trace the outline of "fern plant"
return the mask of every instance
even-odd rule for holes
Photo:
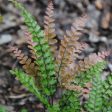
[[[46,15],[44,21],[44,30],[42,30],[32,15],[25,9],[23,5],[15,0],[10,0],[20,11],[26,25],[23,29],[28,47],[32,56],[29,57],[22,53],[22,51],[15,47],[11,47],[11,49],[23,67],[23,70],[17,69],[11,70],[11,73],[17,77],[23,85],[39,99],[44,106],[46,112],[112,112],[112,105],[111,101],[112,93],[112,74],[108,75],[108,77],[104,80],[102,80],[102,71],[106,65],[105,57],[110,55],[110,51],[104,51],[97,54],[95,53],[91,54],[83,59],[79,60],[78,58],[81,52],[87,47],[86,43],[79,41],[79,39],[84,29],[85,24],[88,19],[86,15],[79,18],[75,21],[71,27],[71,29],[66,31],[64,36],[58,49],[55,31],[55,26],[53,12],[53,4],[52,0],[49,0],[48,6],[46,11]],[[57,100],[54,100],[55,96],[59,87],[62,91],[61,98]],[[81,103],[81,97],[84,97],[85,93],[88,97],[85,102]]]

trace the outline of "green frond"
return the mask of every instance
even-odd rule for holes
[[[10,71],[12,72],[11,73],[16,76],[23,85],[31,92],[35,95],[36,95],[37,99],[38,97],[40,101],[47,106],[49,106],[48,102],[40,93],[38,89],[35,84],[35,82],[33,78],[33,77],[27,75],[23,72],[21,70],[15,69]]]
[[[104,79],[102,86],[103,84],[102,92],[103,104],[102,111],[105,112],[112,112],[112,100],[111,102],[112,94],[112,72],[110,75],[109,74],[105,80]]]
[[[112,112],[112,106],[107,107],[109,108],[104,107],[102,112]]]
[[[111,74],[107,76],[107,78],[103,83],[103,91],[102,89],[103,93],[103,98],[108,100],[111,96],[112,98],[112,74]]]
[[[80,112],[81,110],[80,102],[79,97],[79,96],[78,92],[70,91],[65,91],[64,94],[63,94],[61,99],[59,103],[60,108],[60,112]]]
[[[108,100],[103,99],[103,104],[101,112],[112,112],[112,103],[111,98]]]
[[[58,103],[56,103],[48,109],[48,112],[60,112],[60,109]]]
[[[93,86],[91,91],[89,95],[89,98],[85,105],[87,112],[100,112],[101,111],[103,102],[102,101],[102,90],[103,86],[102,88],[102,82],[101,77],[98,73],[95,78],[94,78],[92,82],[92,86]]]
[[[90,112],[100,112],[100,111],[102,107],[102,90],[101,92],[102,88],[102,83],[101,85],[102,81],[100,76],[96,76],[96,78],[94,78],[93,83],[92,81],[93,87],[89,95],[89,97],[88,101],[87,101],[85,106],[87,111]]]
[[[105,67],[106,66],[106,62],[104,60],[103,62],[99,62],[95,65],[91,67],[91,68],[86,71],[82,73],[77,75],[75,78],[74,83],[83,87],[84,85],[85,87],[85,84],[92,81],[92,80],[95,76],[96,75],[98,74],[99,75]]]
[[[85,106],[88,111],[89,112],[112,112],[112,102],[111,100],[112,94],[111,90],[112,92],[112,75],[109,75],[106,80],[102,81],[100,74],[98,75],[100,76],[96,75],[96,77],[93,81],[93,86],[89,96],[89,98],[86,104],[86,106]]]
[[[27,26],[29,31],[32,35],[33,39],[33,41],[37,43],[37,44],[34,48],[36,52],[36,54],[38,58],[37,60],[36,58],[36,64],[38,64],[40,73],[39,74],[41,78],[40,77],[40,82],[43,89],[43,94],[49,95],[48,96],[53,94],[55,91],[56,80],[55,73],[55,68],[54,59],[53,57],[47,40],[45,40],[44,36],[44,32],[42,31],[40,27],[37,23],[33,16],[25,9],[21,3],[19,3],[15,0],[11,0],[15,5],[21,12],[21,14],[24,18],[25,23]]]

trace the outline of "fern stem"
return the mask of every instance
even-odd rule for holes
[[[59,64],[59,69],[57,73],[58,74],[57,78],[59,78],[60,74],[61,67],[63,63],[63,61],[67,48],[67,47],[66,47],[63,54],[60,65]],[[60,83],[59,79],[58,82],[59,83]],[[68,44],[66,45],[68,46]]]

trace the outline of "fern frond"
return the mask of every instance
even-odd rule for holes
[[[105,57],[109,56],[111,54],[111,50],[106,50],[108,51],[103,51],[98,53],[98,55],[101,59],[105,59]]]
[[[37,87],[36,87],[34,78],[25,74],[25,73],[20,70],[16,69],[12,70],[11,69],[11,73],[16,76],[23,85],[31,92],[35,95],[36,95],[37,99],[38,97],[39,99],[42,103],[46,105],[46,107],[49,107],[49,103],[48,102],[42,95],[41,93],[40,95],[40,93]]]
[[[82,50],[86,47],[86,44],[82,43],[76,44],[76,47],[75,48],[73,47],[70,48],[70,46],[68,50],[67,48],[68,51],[66,51],[65,56],[65,58],[63,60],[63,65],[60,65],[61,69],[60,67],[61,71],[60,69],[60,79],[61,77],[60,82],[63,84],[61,85],[71,82],[71,80],[73,80],[75,76],[74,77],[75,73],[75,68],[76,64],[75,66],[75,60],[78,56],[78,55],[81,51]]]
[[[85,57],[83,61],[79,61],[79,62],[76,66],[76,68],[75,66],[76,72],[74,73],[78,73],[83,72],[87,70],[92,66],[96,64],[98,62],[100,62],[104,60],[102,59],[106,59],[104,58],[110,54],[110,51],[102,51],[104,52],[99,52],[98,55],[94,53],[90,55],[87,57]]]
[[[110,97],[112,97],[112,73],[109,75],[108,75],[106,79],[103,83],[103,90],[102,88],[103,92],[103,98],[107,100],[109,100]]]
[[[44,33],[31,14],[25,9],[21,3],[19,3],[15,0],[11,0],[15,5],[19,10],[20,8],[21,14],[24,18],[26,24],[28,28],[28,29],[32,35],[34,43],[35,41],[37,45],[34,48],[36,52],[36,57],[37,55],[38,59],[36,59],[36,64],[38,64],[39,68],[39,73],[38,73],[41,78],[40,81],[41,84],[43,89],[43,93],[49,95],[53,94],[54,93],[56,89],[55,88],[56,83],[55,72],[55,68],[54,59],[52,55],[47,41],[44,37]]]
[[[85,16],[80,17],[74,21],[74,22],[72,26],[70,31],[68,30],[66,31],[67,37],[71,38],[71,41],[76,41],[76,37],[78,39],[80,35],[81,35],[83,30],[85,29],[83,29],[85,25],[85,23],[86,23],[88,18],[87,15],[83,15]]]
[[[83,87],[84,87],[86,83],[93,81],[91,80],[96,76],[94,75],[100,74],[105,67],[107,63],[104,61],[100,62],[98,62],[94,65],[89,68],[91,69],[86,70],[86,71],[81,73],[77,75],[76,76],[73,82],[74,82],[75,85],[79,85]]]
[[[72,90],[76,91],[76,90],[81,92],[85,92],[84,91],[83,87],[90,88],[92,84],[91,85],[92,80],[95,76],[96,74],[100,74],[105,67],[106,63],[107,62],[103,61],[101,62],[97,62],[95,65],[91,66],[91,68],[87,70],[86,71],[79,74],[75,75],[75,78],[74,75],[72,76],[69,75],[68,78],[66,75],[66,79],[64,76],[63,81],[65,82],[67,83],[62,83],[62,85],[65,89]]]
[[[79,112],[83,111],[92,112],[100,112],[111,111],[111,103],[110,98],[112,95],[111,88],[112,90],[112,75],[108,76],[106,80],[102,80],[101,73],[104,68],[107,62],[103,59],[110,54],[110,51],[106,51],[96,54],[94,53],[83,59],[79,61],[79,57],[82,51],[87,47],[87,43],[80,42],[79,38],[83,32],[85,24],[87,20],[87,15],[77,19],[73,24],[70,30],[67,30],[59,48],[58,55],[57,52],[57,43],[55,31],[55,27],[53,15],[53,4],[52,0],[50,0],[47,8],[44,22],[45,26],[43,32],[38,24],[31,14],[23,7],[23,5],[15,0],[9,0],[20,10],[28,29],[24,29],[26,41],[31,54],[31,58],[23,54],[21,50],[18,50],[18,48],[12,47],[11,48],[17,58],[22,65],[24,70],[26,74],[20,70],[16,69],[10,72],[17,77],[25,87],[39,98],[39,100],[43,103],[45,107],[44,111],[53,112]],[[56,90],[58,89],[58,85],[62,92],[62,98],[59,100],[54,100]],[[80,99],[86,93],[89,97],[86,102],[82,103]],[[54,65],[56,61],[56,66]],[[59,86],[58,83],[56,83],[59,82]]]
[[[84,50],[87,46],[87,44],[79,42],[79,32],[81,31],[78,31],[80,26],[82,29],[85,23],[85,18],[87,17],[81,17],[83,18],[78,20],[81,21],[76,23],[77,24],[79,24],[75,26],[78,26],[77,30],[74,25],[75,23],[72,25],[74,26],[72,26],[70,31],[66,31],[66,36],[65,34],[64,38],[61,42],[61,44],[58,55],[56,62],[57,62],[57,73],[59,76],[63,75],[61,79],[66,79],[67,75],[69,77],[70,75],[69,74],[71,74],[71,79],[73,78],[72,76],[74,72],[75,63],[74,62],[76,58],[77,58],[79,53]],[[83,21],[82,23],[79,22]],[[68,72],[69,70],[69,73]]]
[[[101,112],[112,112],[112,105],[111,96],[109,99],[105,99],[103,96],[103,104]],[[103,91],[102,96],[104,93]]]
[[[54,38],[56,37],[55,30],[55,26],[54,21],[55,21],[53,17],[54,16],[53,13],[54,15],[53,9],[54,9],[53,5],[52,0],[50,0],[46,11],[46,15],[44,19],[44,30],[45,36],[47,39],[52,51],[55,57],[56,55],[57,45],[56,47],[57,40]]]
[[[101,112],[112,112],[112,106],[107,106],[109,107],[103,107],[103,111]]]
[[[64,85],[68,83],[71,83],[76,76],[77,78],[77,74],[79,75],[81,73],[88,70],[90,68],[99,62],[103,61],[104,58],[110,54],[110,51],[104,51],[100,53],[98,53],[98,55],[94,53],[85,58],[84,57],[84,61],[79,61],[79,63],[75,65],[75,62],[73,54],[70,50],[69,52],[71,53],[69,53],[70,55],[68,58],[66,55],[66,60],[67,58],[69,59],[64,61],[67,63],[64,63],[64,68],[62,65],[62,69],[60,73],[61,73],[60,78],[61,76],[61,81],[62,85]],[[75,50],[74,48],[75,53],[78,52],[80,52],[80,50]],[[92,78],[93,75],[90,76],[90,75],[86,75],[89,77],[89,76]],[[84,75],[82,75],[79,79],[83,76],[84,76],[87,77]],[[84,77],[82,78],[86,79]],[[84,48],[83,46],[82,48]],[[102,67],[104,67],[103,65]],[[71,56],[73,57],[70,57]]]
[[[77,86],[72,84],[70,85],[66,85],[68,84],[64,85],[65,89],[68,90],[81,92],[83,89],[81,86]]]
[[[88,111],[89,112],[112,112],[112,102],[110,100],[112,99],[110,99],[112,96],[112,91],[111,93],[112,87],[112,77],[110,74],[108,77],[105,81],[102,81],[101,76],[97,75],[96,76],[96,77],[93,81],[93,87],[90,93],[89,98],[86,104],[86,108]]]
[[[88,101],[87,101],[85,106],[87,111],[90,112],[100,112],[101,111],[103,102],[102,101],[102,90],[103,86],[102,88],[102,82],[100,74],[97,74],[95,78],[93,80],[92,84],[93,86],[91,92],[90,92]]]
[[[79,93],[75,91],[76,92],[72,91],[65,91],[63,94],[61,99],[59,103],[60,107],[60,112],[81,112],[81,109],[79,97]]]
[[[25,56],[22,52],[22,51],[15,47],[11,47],[11,51],[12,50],[14,54],[17,58],[19,61],[19,63],[23,65],[23,68],[27,74],[35,76],[37,76],[38,68],[35,64],[35,63],[32,62],[32,58],[31,60],[28,56]]]
[[[33,42],[33,39],[31,33],[26,29],[24,29],[25,38],[28,45],[28,47],[30,50],[31,56],[33,59],[37,59],[36,54],[36,50],[35,52],[34,46],[37,44]]]
[[[73,28],[78,31],[82,31],[84,30],[83,27],[84,27],[86,22],[87,22],[88,18],[89,18],[88,15],[85,14],[83,15],[74,21],[72,30]],[[80,32],[78,33],[81,34]]]
[[[83,43],[81,43],[79,42],[79,38],[77,34],[77,33],[76,29],[73,34],[75,34],[70,36],[70,33],[69,36],[67,36],[68,34],[68,31],[66,36],[65,34],[63,41],[62,39],[61,44],[59,51],[57,59],[57,63],[60,65],[59,68],[62,68],[60,67],[64,65],[63,62],[64,62],[68,63],[65,61],[69,59],[69,55],[70,57],[72,53],[72,57],[73,56],[74,56],[74,58],[75,60],[78,56],[78,52],[79,53],[87,47],[87,44]],[[76,35],[75,33],[76,31]],[[74,55],[73,54],[76,54]]]

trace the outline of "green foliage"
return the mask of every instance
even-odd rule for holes
[[[102,91],[103,107],[102,110],[104,112],[112,112],[112,103],[111,99],[112,95],[112,74],[111,74],[107,76],[106,80],[104,80],[102,86],[103,86]]]
[[[35,83],[34,79],[30,76],[27,75],[23,72],[21,70],[15,69],[16,70],[12,70],[11,72],[13,75],[17,75],[16,76],[27,89],[35,95],[38,97],[36,98],[39,98],[42,103],[48,106],[49,106],[47,101],[40,93],[35,84]]]
[[[54,105],[49,108],[48,107],[48,112],[60,112],[60,109],[58,104],[56,102]]]
[[[87,58],[83,61],[79,61],[78,66],[76,67],[74,64],[76,65],[74,57],[74,51],[80,53],[83,49],[84,45],[83,44],[78,42],[78,39],[74,39],[72,33],[75,34],[79,34],[79,31],[76,31],[77,28],[72,27],[72,32],[68,31],[66,36],[65,40],[61,42],[62,46],[60,47],[59,54],[57,57],[52,54],[48,41],[45,36],[43,31],[37,23],[33,16],[25,9],[21,3],[19,3],[15,0],[10,0],[21,12],[21,14],[23,17],[26,25],[33,38],[32,40],[37,44],[34,46],[30,43],[30,47],[34,47],[30,49],[30,50],[34,50],[35,56],[36,54],[36,59],[31,59],[26,56],[26,57],[22,54],[20,50],[16,49],[12,49],[15,51],[16,55],[21,63],[23,63],[26,70],[29,68],[33,71],[33,67],[35,67],[37,73],[36,74],[38,75],[33,76],[32,72],[28,72],[31,70],[25,73],[21,70],[16,69],[12,70],[11,69],[11,73],[17,77],[23,85],[39,99],[45,108],[46,112],[80,112],[83,110],[89,112],[112,112],[112,104],[110,100],[112,96],[112,74],[107,77],[106,80],[103,81],[101,77],[101,73],[107,63],[103,60],[105,56],[108,56],[108,52],[104,52],[97,54],[99,55],[94,54]],[[83,91],[85,86],[88,82],[92,83],[92,87],[87,89],[90,89],[90,93],[87,93],[89,97],[86,102],[83,108],[82,104],[81,106],[80,96],[83,95]],[[64,88],[60,81],[59,85],[57,82],[59,81],[59,77],[56,77],[56,72],[58,73],[60,72],[55,69],[55,64],[60,67],[59,62],[62,62],[63,57],[65,59],[64,62],[62,69],[59,75],[61,75],[62,80],[64,83]],[[63,90],[62,95],[62,96],[59,101],[54,101],[56,91],[58,87]],[[71,45],[75,45],[72,42],[68,44],[69,41],[68,36],[72,41],[72,38],[77,46],[73,47],[71,47]],[[53,45],[57,42],[53,40],[54,36],[55,35],[51,36],[52,40],[51,42],[50,37],[49,38],[50,41]],[[80,28],[80,23],[81,21],[83,27],[83,23],[82,19],[73,24],[79,23],[79,25],[75,25]],[[66,58],[64,57],[63,53],[65,53],[63,49],[67,49],[67,53]],[[49,9],[49,13],[52,13],[53,6]],[[46,15],[46,19],[45,23],[49,23],[49,19],[47,22],[48,17]],[[65,48],[70,44],[71,50]],[[50,33],[54,33],[54,29],[51,28]],[[52,18],[50,25],[54,28],[54,24],[52,24]],[[37,86],[37,82],[35,81],[39,81],[40,86]],[[76,86],[80,88],[80,93],[79,90],[75,88]],[[98,59],[94,62],[94,57]],[[75,68],[74,67],[78,69],[75,72]],[[45,27],[49,28],[49,25]],[[23,111],[21,112],[25,111],[27,110],[21,110]],[[50,14],[48,14],[49,16],[50,18]],[[46,34],[48,33],[46,30]],[[71,65],[73,65],[73,66],[72,68]],[[56,48],[55,45],[54,48]],[[73,35],[76,36],[78,35]],[[37,65],[36,67],[34,66]],[[73,86],[70,85],[72,84]],[[69,85],[70,87],[67,86]],[[0,111],[3,112],[5,111]]]
[[[86,108],[88,112],[100,112],[100,111],[102,107],[102,81],[100,76],[96,75],[97,76],[93,79],[92,83],[93,82],[92,84],[93,86],[91,91],[89,95],[89,98],[86,104]]]
[[[80,85],[83,87],[83,85],[84,87],[86,83],[91,82],[95,75],[99,75],[105,67],[106,66],[106,62],[104,60],[103,62],[99,62],[95,65],[91,67],[91,68],[84,72],[76,76],[75,80],[74,81],[75,84]]]
[[[89,112],[101,112],[99,111],[104,112],[112,112],[112,102],[111,100],[112,94],[111,90],[112,92],[112,75],[110,74],[107,78],[106,80],[102,81],[101,76],[100,74],[97,74],[93,81],[91,82],[93,82],[93,86],[91,91],[89,95],[89,98],[85,105],[85,106],[88,111]]]
[[[112,95],[112,75],[111,73],[108,77],[107,75],[107,79],[103,82],[103,90],[102,88],[103,94],[103,98],[105,99],[109,99]]]
[[[56,80],[55,73],[55,68],[54,59],[51,53],[51,51],[47,41],[46,41],[44,37],[44,33],[41,29],[39,25],[37,23],[33,16],[23,7],[21,3],[19,3],[15,0],[11,0],[15,5],[17,8],[21,10],[21,14],[24,18],[24,20],[28,28],[28,29],[31,33],[33,37],[34,42],[38,43],[37,44],[34,49],[35,49],[37,57],[38,57],[35,62],[36,62],[36,63],[39,67],[39,71],[38,75],[41,76],[40,82],[42,86],[43,90],[43,92],[44,94],[50,96],[48,95],[52,95],[55,91]]]
[[[112,101],[109,101],[112,99],[107,100],[103,99],[103,104],[101,112],[112,112]]]
[[[62,98],[59,103],[60,107],[60,111],[63,112],[80,112],[81,110],[80,102],[79,97],[79,93],[72,91],[65,91],[62,96]]]
[[[104,107],[102,112],[112,112],[112,106],[107,107],[109,108]]]

